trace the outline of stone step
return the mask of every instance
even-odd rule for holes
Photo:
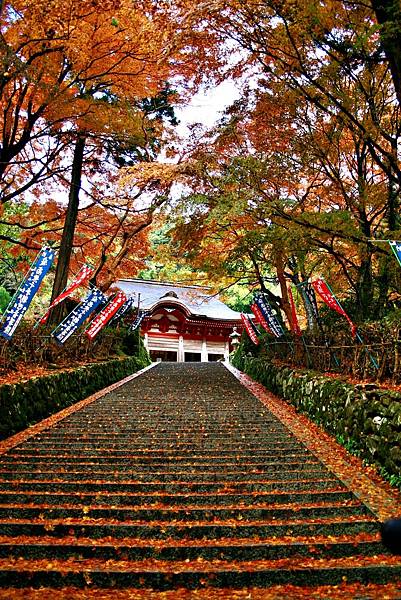
[[[326,559],[324,564],[317,560],[315,565],[313,559],[298,560],[294,565],[291,559],[239,562],[223,561],[168,561],[151,560],[141,561],[107,561],[107,565],[101,560],[71,560],[66,561],[54,560],[49,563],[47,559],[39,560],[16,561],[12,566],[8,560],[0,559],[0,586],[24,587],[28,585],[32,587],[54,587],[143,588],[150,588],[156,590],[165,590],[181,588],[195,589],[210,585],[216,588],[268,587],[275,584],[290,585],[338,585],[346,581],[350,584],[357,582],[370,583],[386,583],[401,578],[401,566],[388,563],[388,556],[376,556],[359,559],[353,557]]]
[[[180,471],[183,469],[190,471],[195,469],[208,471],[214,471],[222,468],[229,471],[235,468],[252,471],[252,469],[268,469],[270,464],[280,463],[280,457],[270,457],[260,462],[256,461],[249,461],[237,459],[230,462],[225,459],[196,459],[192,462],[187,458],[186,460],[166,461],[159,460],[149,461],[137,460],[131,456],[122,457],[104,456],[86,456],[82,457],[72,456],[60,456],[59,461],[55,456],[51,457],[46,457],[42,455],[39,462],[46,462],[46,464],[66,465],[69,464],[74,465],[95,464],[99,465],[108,464],[122,464],[129,465],[131,469],[135,467],[143,471],[163,471],[168,470],[169,472]],[[306,465],[308,461],[302,461],[302,456],[296,455],[291,455],[281,461],[281,465],[290,465],[297,461],[305,462]],[[34,466],[38,464],[34,457],[26,457],[23,462]],[[7,463],[11,468],[15,461],[10,460]],[[16,464],[22,464],[18,460]],[[2,466],[6,464],[6,462],[2,462]]]
[[[7,520],[0,521],[0,536],[6,536],[14,537],[23,535],[38,536],[43,535],[103,538],[107,537],[118,538],[131,537],[155,540],[176,539],[214,539],[230,537],[242,538],[284,536],[349,535],[363,533],[376,533],[380,530],[378,523],[370,517],[358,516],[346,519],[339,518],[312,520],[277,522],[268,523],[255,521],[248,523],[242,521],[198,522],[192,523],[182,522],[173,524],[153,522],[140,524],[136,523],[118,522],[113,523],[108,519],[98,519],[92,522],[84,516],[80,519],[76,518],[58,520],[54,519],[45,521],[38,519],[25,520],[21,519]]]
[[[83,449],[78,451],[72,447],[57,451],[57,449],[42,449],[42,451],[34,451],[22,450],[18,452],[14,452],[9,455],[9,459],[24,459],[37,461],[37,460],[74,457],[75,458],[91,459],[106,458],[120,458],[135,461],[141,464],[168,463],[174,463],[183,462],[188,464],[197,463],[220,462],[222,463],[235,461],[236,462],[241,461],[246,464],[250,464],[267,460],[273,460],[280,461],[283,451],[278,449],[266,449],[265,451],[245,453],[239,450],[228,453],[220,453],[217,448],[208,451],[204,449],[198,455],[197,451],[183,454],[178,448],[176,452],[162,453],[136,453],[135,451],[110,449]],[[292,448],[285,451],[287,458],[295,457],[299,459],[308,458],[308,453],[303,449]]]
[[[153,483],[147,482],[127,483],[103,480],[80,482],[62,482],[58,481],[40,482],[18,482],[18,492],[48,492],[52,493],[59,492],[75,492],[80,493],[84,492],[147,493],[167,493],[171,494],[178,493],[217,493],[227,491],[239,493],[264,492],[272,492],[277,493],[284,492],[307,491],[312,487],[315,491],[326,490],[335,491],[346,490],[339,480],[326,478],[325,480],[272,481],[268,483],[246,482],[230,482],[226,484],[218,482],[200,483]],[[0,481],[0,492],[15,491],[16,482],[5,483]]]
[[[139,493],[123,494],[104,491],[100,494],[91,492],[69,493],[61,492],[55,493],[53,489],[43,493],[29,491],[24,493],[13,490],[9,492],[0,492],[0,504],[80,504],[84,501],[87,506],[107,505],[114,506],[130,506],[134,505],[147,506],[151,505],[180,506],[194,505],[199,506],[224,506],[236,504],[243,506],[261,503],[270,504],[288,504],[293,503],[297,505],[320,502],[324,503],[348,501],[356,499],[348,490],[322,491],[300,491],[289,493],[268,492],[264,493],[248,493],[222,492],[218,494],[214,493],[176,493],[172,494],[164,493]]]
[[[142,445],[138,445],[126,443],[122,444],[111,443],[107,444],[103,444],[99,442],[91,444],[84,442],[81,443],[59,444],[53,442],[34,444],[24,444],[13,450],[13,455],[24,453],[33,454],[54,451],[75,451],[79,453],[83,451],[100,452],[116,452],[134,454],[139,456],[146,455],[169,455],[174,456],[182,452],[189,455],[200,453],[205,455],[216,453],[227,455],[234,455],[239,452],[242,455],[261,455],[272,452],[281,452],[302,450],[305,453],[305,449],[301,444],[297,444],[292,442],[274,443],[270,443],[266,445],[252,446],[229,444],[225,446],[215,442],[211,444],[191,444],[173,443],[164,446],[159,444],[145,448],[145,440]]]
[[[109,480],[124,482],[134,482],[139,481],[153,483],[177,483],[177,484],[218,482],[222,484],[229,482],[243,483],[248,482],[268,483],[269,481],[322,480],[330,475],[327,471],[319,470],[303,470],[289,471],[285,473],[278,471],[267,471],[255,473],[243,471],[234,472],[216,471],[208,473],[202,472],[152,472],[146,473],[135,471],[126,472],[110,471],[102,471],[90,469],[86,470],[69,472],[64,471],[28,472],[0,472],[0,482],[10,482],[15,481],[24,483],[28,481],[50,481],[81,482],[89,478]]]
[[[308,457],[304,460],[302,456],[294,455],[281,458],[268,456],[263,462],[240,462],[239,459],[229,463],[227,459],[215,460],[197,460],[195,456],[193,464],[186,456],[186,460],[149,462],[135,460],[133,456],[126,460],[109,456],[88,457],[60,456],[59,460],[55,457],[48,457],[45,461],[43,455],[35,461],[35,457],[21,459],[8,457],[0,462],[0,468],[13,469],[23,465],[32,468],[47,468],[51,465],[57,468],[66,468],[86,465],[91,466],[96,465],[108,469],[125,468],[133,469],[140,466],[141,472],[147,468],[152,472],[159,470],[172,472],[173,469],[182,471],[182,469],[190,471],[196,468],[212,470],[222,469],[227,470],[235,469],[251,471],[257,469],[283,468],[283,464],[290,469],[295,465],[297,469],[300,465],[311,466],[322,465],[316,460]]]
[[[108,519],[122,521],[179,521],[183,522],[190,521],[214,521],[231,520],[248,522],[253,520],[262,521],[280,520],[294,518],[294,514],[298,520],[316,518],[321,519],[367,515],[371,514],[364,505],[336,506],[329,506],[306,508],[295,507],[291,508],[256,508],[244,507],[235,509],[212,506],[208,508],[192,508],[178,509],[158,508],[126,507],[122,508],[110,507],[99,508],[83,504],[79,506],[58,507],[48,506],[31,507],[10,505],[0,505],[0,518],[3,522],[7,519],[43,519],[41,520],[80,518],[84,515],[88,519]]]
[[[159,428],[155,429],[151,427],[143,428],[139,429],[134,424],[126,431],[113,431],[113,440],[125,442],[126,441],[138,443],[138,435],[155,440],[164,441],[174,441],[177,437],[189,443],[201,433],[199,429],[190,430],[184,427],[176,428],[176,432],[174,436],[170,430],[162,433]],[[110,439],[110,433],[105,431],[97,431],[89,430],[85,427],[80,428],[74,427],[70,424],[66,427],[67,419],[60,423],[58,429],[55,426],[50,429],[43,431],[34,438],[38,440],[57,440],[61,442],[71,439],[70,432],[74,434],[75,439],[81,439],[96,442],[100,440],[108,442]],[[260,436],[265,436],[271,439],[287,439],[291,437],[287,429],[277,422],[271,423],[267,418],[260,421],[260,424],[256,425],[249,424],[245,427],[236,426],[236,430],[239,434],[242,441],[248,443],[256,442]],[[218,428],[222,440],[229,444],[229,438],[235,435],[235,431],[228,432],[227,428],[220,424]],[[215,430],[206,430],[207,433],[215,433]]]
[[[34,559],[66,559],[70,558],[132,561],[145,559],[174,560],[195,560],[201,558],[208,561],[215,560],[238,561],[261,560],[273,560],[292,557],[313,557],[317,559],[340,557],[365,556],[385,555],[387,553],[377,536],[364,534],[364,541],[343,541],[333,542],[331,538],[321,537],[316,541],[297,539],[280,541],[269,539],[255,542],[251,539],[236,540],[215,540],[211,543],[207,541],[187,543],[183,541],[178,544],[167,540],[161,544],[151,545],[147,540],[139,539],[120,540],[116,539],[106,541],[91,539],[52,538],[24,537],[23,542],[13,544],[13,556],[17,558]],[[10,544],[0,539],[0,558],[8,558],[10,551]]]

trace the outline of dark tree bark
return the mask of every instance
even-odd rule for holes
[[[52,293],[51,302],[63,291],[67,284],[69,267],[73,246],[73,241],[79,206],[79,194],[81,186],[81,181],[83,160],[86,138],[84,135],[80,134],[77,138],[75,146],[72,166],[69,199],[61,241]],[[52,310],[49,319],[49,323],[55,324],[60,322],[63,316],[64,310],[64,306],[62,302]]]
[[[400,0],[371,0],[371,4],[376,16],[377,21],[381,28],[380,36],[384,52],[388,61],[398,101],[401,106],[401,7]]]

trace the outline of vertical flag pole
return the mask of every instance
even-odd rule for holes
[[[371,353],[368,349],[363,339],[357,329],[356,333],[356,337],[363,347],[365,352],[367,353],[373,366],[378,370],[379,366],[377,362]],[[326,281],[324,280],[330,292],[342,310],[345,312],[341,304]]]
[[[336,367],[339,367],[340,365],[339,361],[335,353],[332,349],[329,344],[323,327],[319,316],[317,312],[317,306],[313,311],[313,305],[307,295],[305,290],[304,300],[309,303],[312,308],[311,313],[315,319],[323,337],[326,348],[329,352],[330,357],[334,360]],[[305,281],[295,286],[301,288],[309,284]]]
[[[301,331],[301,335],[300,335],[305,351],[307,362],[307,366],[310,367],[312,363],[310,355],[304,336],[302,332],[302,330],[299,331]],[[299,292],[297,286],[295,286],[296,291],[297,295],[297,300],[299,297]]]
[[[34,268],[40,257],[41,251],[42,251],[44,247],[42,247],[32,263],[30,265],[27,272],[18,287],[8,304],[6,308],[1,316],[0,322],[2,322],[9,308],[10,308],[17,296],[25,282],[31,270]]]

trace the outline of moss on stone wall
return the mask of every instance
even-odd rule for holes
[[[86,365],[70,371],[61,371],[46,376],[33,378],[25,382],[14,384],[7,384],[0,386],[0,439],[3,439],[61,410],[114,383],[143,368],[150,363],[148,355],[139,357],[131,357]]]
[[[374,462],[391,473],[399,476],[401,472],[401,393],[383,389],[371,383],[353,385],[339,378],[328,377],[316,372],[298,370],[274,365],[261,358],[242,356],[237,353],[233,361],[234,366],[243,371],[257,381],[263,384],[267,389],[291,403],[301,412],[308,415],[313,421],[321,425],[329,432],[344,441],[346,445],[351,443],[360,456],[370,463]]]

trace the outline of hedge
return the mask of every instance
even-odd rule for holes
[[[139,357],[131,357],[86,365],[69,371],[61,371],[40,377],[35,377],[27,381],[14,384],[5,384],[0,387],[0,439],[3,439],[63,409],[110,385],[147,366],[150,362],[148,357],[143,356]]]
[[[327,431],[342,441],[346,446],[350,446],[364,459],[386,469],[389,473],[397,476],[401,475],[401,394],[394,391],[383,389],[372,383],[353,385],[339,378],[328,377],[316,372],[277,366],[263,359],[240,355],[234,355],[233,364],[255,380],[261,383],[269,390],[295,406],[299,411],[307,415],[316,423],[323,426]]]

